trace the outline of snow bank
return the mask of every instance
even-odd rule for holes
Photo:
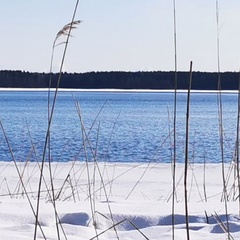
[[[52,163],[51,167],[53,179],[54,191],[56,202],[56,213],[53,208],[51,184],[48,163],[44,167],[44,176],[41,190],[39,214],[39,224],[37,232],[37,239],[45,239],[57,239],[56,214],[61,239],[75,240],[96,239],[104,240],[115,239],[133,240],[138,239],[159,239],[163,240],[172,239],[172,168],[170,164],[131,164],[109,163],[90,164],[75,162],[67,163]],[[238,188],[236,182],[236,172],[233,164],[226,165],[225,170],[227,182],[227,213],[223,199],[222,169],[220,164],[209,164],[205,166],[195,164],[188,167],[188,198],[190,238],[198,240],[227,239],[226,227],[228,223],[231,236],[239,240],[240,229]],[[0,239],[6,240],[15,239],[21,240],[34,239],[35,217],[37,202],[37,195],[39,179],[39,165],[35,163],[18,163],[16,168],[14,164],[1,162],[0,167]],[[184,165],[178,164],[176,170],[175,218],[174,235],[177,240],[186,239],[186,224],[183,179]],[[21,182],[17,173],[17,168],[23,181]]]

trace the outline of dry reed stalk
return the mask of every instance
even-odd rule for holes
[[[228,171],[226,175],[225,173],[226,178],[225,176],[225,182],[227,194],[227,200],[228,202],[231,198],[231,195],[233,200],[235,197],[235,192],[236,188],[235,190],[236,185],[235,187],[236,173],[236,168],[235,164],[236,165],[234,161],[232,161],[228,169]],[[229,186],[232,176],[233,174],[233,183],[230,188],[228,192],[227,190],[228,185]],[[222,195],[222,199],[224,199],[223,193]]]
[[[96,236],[97,234],[98,236],[97,230],[97,226],[95,216],[94,200],[94,195],[92,195],[91,190],[91,181],[90,174],[89,163],[87,151],[87,144],[85,140],[85,130],[82,118],[82,113],[81,115],[80,107],[79,103],[76,103],[77,111],[79,118],[81,126],[82,137],[83,141],[83,148],[85,156],[85,161],[87,170],[88,188],[89,197],[91,213],[92,215],[93,224]],[[97,238],[98,240],[98,237]]]
[[[152,163],[153,162],[148,162],[148,163],[143,172],[140,176],[138,180],[137,180],[132,188],[126,197],[125,200],[127,200],[130,196],[134,190],[143,178],[145,175],[147,171],[150,167]],[[166,143],[168,138],[171,136],[171,131],[165,139],[164,139],[162,143],[159,147],[160,148]]]
[[[195,176],[194,171],[194,165],[195,149],[194,145],[195,141],[195,134],[194,137],[193,149],[192,154],[192,159],[190,162],[188,157],[189,166],[191,167],[192,172],[191,177],[191,181],[190,186],[188,200],[189,198],[188,202],[190,199],[191,193],[193,185],[193,181]],[[198,187],[197,180],[196,182],[196,183]]]
[[[44,191],[41,190],[41,193],[46,192],[48,197],[49,197],[50,202],[53,204],[55,217],[56,223],[57,221],[60,225],[62,232],[64,236],[65,240],[67,240],[67,237],[62,225],[60,221],[59,214],[58,216],[57,210],[54,206],[54,196],[51,196],[50,190],[48,186],[47,182],[45,178],[45,176],[43,176],[43,181],[46,190]],[[29,128],[29,127],[27,124],[28,134],[30,139],[31,145],[31,147],[35,156],[35,158],[38,159],[38,158],[35,145],[32,138]],[[31,173],[31,175],[34,175],[34,170],[37,165],[37,170],[41,170],[41,167],[39,161],[37,160],[36,165],[33,169]],[[30,182],[31,176],[30,176],[27,182]],[[57,227],[58,230],[56,231],[59,231],[59,228]],[[32,193],[34,193],[33,190]]]
[[[63,182],[63,183],[60,189],[57,194],[56,193],[54,197],[55,201],[60,199],[61,194],[63,194],[64,190],[65,184],[68,183],[68,178],[69,180],[70,175],[68,174],[64,181]]]
[[[105,101],[103,105],[101,107],[96,115],[96,116],[93,121],[89,129],[88,128],[87,136],[88,138],[90,134],[100,115],[108,101]],[[74,169],[74,168],[76,161],[73,161],[72,165],[68,173],[68,174],[72,174],[71,173]],[[83,149],[83,144],[80,148],[78,153],[76,157],[76,159],[78,155],[79,156]],[[74,98],[73,94],[72,97],[75,103],[78,101]],[[77,185],[80,180],[80,176],[79,178],[76,182]],[[85,141],[85,139],[82,140]]]
[[[27,124],[28,133],[31,145],[32,150],[35,157],[37,161],[36,160],[36,165],[33,169],[31,175],[34,175],[34,171],[35,171],[40,170],[41,168],[40,164],[38,160],[39,159],[38,154],[37,154],[35,145],[33,141],[33,139],[31,135],[31,133],[29,129],[29,127]],[[43,177],[43,182],[47,191],[49,198],[52,199],[49,188],[48,187],[47,181],[46,180],[44,175]],[[30,181],[31,177],[29,177],[28,181]],[[37,169],[35,170],[35,168],[37,165]]]
[[[186,226],[187,240],[190,240],[189,226],[188,211],[188,203],[187,188],[188,162],[188,153],[189,135],[189,126],[190,108],[190,94],[192,79],[192,60],[190,63],[190,74],[188,91],[187,98],[187,104],[186,123],[186,133],[185,152],[185,158],[184,177],[184,194],[185,206],[185,210]]]
[[[23,189],[24,192],[27,198],[27,200],[33,213],[35,218],[37,216],[32,204],[28,193],[25,186],[22,178],[21,173],[18,166],[13,153],[10,143],[4,128],[1,119],[0,122],[0,128],[1,128],[4,135],[5,140],[11,156],[12,160],[14,163],[19,179],[21,182]],[[39,222],[37,218],[35,225],[39,226],[41,232],[44,239],[47,240],[47,239]]]
[[[93,177],[92,182],[93,180],[93,193],[95,190],[96,182],[96,178],[97,162],[97,154],[99,139],[100,125],[100,121],[98,126],[97,133],[97,137],[95,145],[95,150],[93,154],[94,154],[94,162]],[[93,199],[93,202],[94,212],[96,212],[96,194]]]
[[[9,198],[13,198],[14,194],[11,193],[8,183],[6,177],[5,177],[3,181],[5,182],[8,192],[8,195],[11,197]]]
[[[69,178],[69,182],[71,189],[72,193],[71,197],[73,198],[74,203],[76,203],[75,191],[72,183],[71,177]]]
[[[109,199],[112,195],[113,182],[111,182],[110,186],[109,184],[109,190],[108,197]],[[113,170],[111,178],[112,180],[114,178],[115,174],[116,167],[117,167],[115,163],[113,169]]]
[[[25,192],[24,193],[20,192],[16,193],[11,193],[12,196],[19,196],[24,194],[25,196],[27,192],[28,195],[30,195],[30,193],[33,197],[34,199],[35,197],[34,195],[38,193],[38,191],[31,191],[33,190]],[[4,197],[9,196],[9,193],[5,193],[7,194],[0,194],[0,197]],[[49,190],[41,190],[41,193],[48,194]],[[55,188],[56,191],[60,191],[60,188]],[[81,185],[78,185],[74,187],[80,187],[84,185],[79,186]],[[67,186],[66,188],[71,188],[71,186]],[[48,200],[47,202],[49,202]]]
[[[228,214],[227,197],[227,193],[225,177],[224,160],[224,152],[223,133],[223,114],[222,103],[221,84],[220,65],[220,39],[219,34],[220,36],[219,19],[219,9],[218,0],[216,0],[216,12],[217,32],[217,56],[218,76],[218,105],[219,125],[219,133],[220,139],[221,157],[222,171],[223,191],[225,208],[225,212],[227,224],[228,239],[230,239],[229,227]]]
[[[145,168],[139,179],[137,180],[132,188],[126,197],[125,200],[127,200],[130,196],[134,190],[140,182],[146,173],[150,166],[151,162],[149,162],[147,166]]]
[[[176,180],[176,168],[172,166],[171,165],[171,169],[173,178],[173,186],[175,186],[171,189],[175,189],[172,192],[172,193],[168,199],[167,202],[170,200],[171,197],[172,199],[172,235],[174,239],[174,229],[173,229],[175,224],[174,221],[174,203],[178,201],[177,198]],[[171,118],[169,108],[167,105],[168,119],[168,129],[169,143],[171,151],[170,152],[170,159],[173,159],[173,154],[172,147],[173,145],[171,135],[172,137],[172,132],[174,132],[174,129],[171,128]],[[172,196],[172,194],[175,194],[175,196],[173,199]]]
[[[94,162],[96,160],[97,162],[98,148],[99,141],[100,129],[100,120],[97,128],[97,132],[95,145],[94,154]],[[95,179],[96,174],[95,169],[96,171],[96,166],[94,166],[94,172],[93,176]]]
[[[237,120],[237,127],[236,144],[236,164],[237,180],[238,197],[239,209],[239,217],[240,215],[240,179],[239,166],[240,168],[239,161],[239,139],[240,123],[240,69],[239,71],[238,88],[238,103]]]
[[[66,39],[65,45],[63,53],[59,72],[56,89],[55,92],[52,104],[51,111],[49,111],[48,124],[44,147],[43,151],[42,162],[40,172],[37,201],[36,214],[36,219],[34,233],[34,240],[36,240],[37,236],[37,224],[39,216],[40,200],[42,181],[43,174],[45,159],[46,161],[46,155],[49,142],[50,131],[52,122],[53,115],[56,103],[58,92],[59,87],[61,79],[63,67],[67,50],[70,36],[71,36],[71,31],[74,27],[75,17],[79,2],[79,0],[77,0],[75,6],[71,22],[70,23],[63,34],[66,33],[67,38]],[[56,225],[57,229],[58,239],[60,239],[59,231],[58,227],[57,216],[55,216],[56,220]],[[57,212],[55,203],[54,202],[55,213]]]
[[[75,172],[75,168],[72,169],[72,172],[74,172],[74,186],[77,192],[78,199],[80,200],[80,192],[78,191],[82,190],[80,191],[85,193],[86,196],[87,194],[83,188],[81,186],[83,185],[79,182],[81,182],[81,178],[83,173],[84,173],[86,169],[86,165],[83,166]],[[78,177],[77,175],[78,173]]]
[[[204,159],[203,174],[203,186],[204,196],[205,202],[207,202],[207,198],[206,183],[206,158],[205,147],[204,150]]]
[[[93,240],[93,239],[97,238],[107,232],[113,228],[116,228],[116,226],[120,225],[125,222],[126,222],[126,221],[136,229],[146,240],[150,240],[135,224],[131,221],[130,220],[125,218],[125,219],[122,220],[117,223],[116,223],[107,229],[103,231],[97,235],[89,239],[89,240]]]
[[[109,155],[111,140],[112,142],[112,138],[116,125],[116,124],[120,116],[121,112],[122,111],[120,111],[116,118],[114,122],[113,127],[111,131],[110,136],[108,143],[107,155],[108,153]],[[110,199],[110,197],[112,193],[113,182],[112,182],[109,187],[108,199],[109,197]],[[112,174],[111,179],[113,179],[115,174],[115,164],[114,167]],[[106,161],[105,163],[104,170],[106,169]]]
[[[38,166],[40,169],[39,164],[38,157],[36,151],[35,145],[34,145],[32,137],[30,132],[28,123],[26,122],[27,129],[31,145],[31,148],[29,152],[28,157],[25,162],[24,165],[21,175],[23,179],[24,174],[30,161],[30,156],[34,155],[35,158]],[[28,183],[30,190],[31,192],[31,188],[30,183],[31,177],[34,173],[35,166],[32,170],[32,172],[28,178],[25,183],[26,188]],[[19,192],[20,190],[21,182],[19,179],[19,182],[14,191],[15,192]],[[44,182],[47,189],[47,185],[45,180],[44,178]]]
[[[128,173],[132,170],[142,165],[144,165],[144,163],[140,163],[140,164],[134,166],[130,168],[124,172],[116,176],[108,182],[102,184],[104,185],[101,186],[91,194],[95,194],[102,189],[103,189],[107,186],[113,183],[114,181]],[[86,197],[88,198],[84,199],[84,201],[88,200],[89,197]]]
[[[75,189],[75,193],[78,199],[79,202],[80,200],[80,196],[78,188],[75,187],[77,183],[77,181],[76,174],[77,174],[75,170],[75,168],[73,168],[72,173],[72,178],[71,182],[73,182],[72,185],[73,185]]]
[[[92,155],[94,159],[95,164],[97,168],[98,173],[102,184],[103,184],[104,196],[105,196],[108,208],[111,218],[113,225],[114,223],[114,221],[112,212],[105,185],[104,184],[103,176],[102,175],[97,161],[96,161],[94,152],[90,141],[83,123],[81,114],[79,102],[76,102],[76,106],[77,110],[81,125],[82,133],[83,134],[82,138],[86,140],[86,141],[87,142],[83,141],[85,145],[84,148],[85,150],[86,148],[86,144],[87,143],[90,149]],[[90,199],[91,205],[92,203],[91,198],[92,200],[92,195],[90,189],[91,186],[90,185],[91,182],[89,178],[89,187]],[[114,226],[115,235],[116,233],[116,238],[119,240],[119,237],[116,229]],[[88,168],[88,164],[87,155],[86,156],[86,162]],[[89,174],[89,169],[88,171],[88,176]],[[96,227],[95,225],[94,223],[94,227]],[[86,151],[84,151],[85,153],[86,154]],[[95,215],[91,216],[94,217],[94,216]],[[94,195],[93,196],[94,198]],[[92,206],[91,207],[92,209]]]
[[[189,166],[192,172],[191,184],[191,188],[190,189],[188,198],[190,202],[190,200],[191,192],[193,184],[194,181],[196,185],[196,186],[199,196],[201,202],[203,202],[203,198],[201,194],[200,188],[195,174],[194,172],[194,168],[191,163],[190,165],[189,163]]]
[[[177,182],[176,180],[176,190],[177,188],[180,184],[184,176],[184,173],[183,172],[178,180]],[[168,192],[170,192],[166,198],[166,200],[164,201],[169,202],[172,197],[173,192],[172,189]],[[179,201],[178,199],[177,203]]]
[[[192,160],[190,164],[189,162],[189,166],[192,172],[191,179],[190,189],[189,191],[189,195],[188,197],[190,202],[191,193],[193,186],[194,181],[196,186],[196,187],[198,191],[198,192],[201,202],[203,202],[203,198],[201,194],[200,188],[198,183],[197,178],[194,172],[194,167],[195,151],[195,146],[196,140],[195,142],[196,133],[195,131],[194,136],[193,149],[192,156]]]
[[[220,226],[224,233],[226,233],[228,236],[228,240],[234,240],[234,239],[231,234],[230,235],[229,229],[224,223],[216,212],[213,213],[215,214],[211,216],[217,221],[217,222],[219,226]]]
[[[174,30],[174,61],[175,65],[174,84],[174,124],[173,128],[174,130],[174,141],[173,139],[174,150],[172,166],[172,170],[173,174],[172,176],[173,180],[172,191],[173,191],[172,198],[172,240],[174,240],[175,236],[175,230],[174,232],[175,226],[175,201],[176,185],[176,181],[175,177],[176,173],[176,150],[177,152],[176,145],[176,137],[177,137],[176,133],[177,111],[177,86],[178,82],[177,75],[177,38],[176,11],[176,2],[177,1],[173,0],[173,10]]]

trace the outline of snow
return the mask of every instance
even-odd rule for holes
[[[60,163],[52,162],[51,167],[53,179],[56,212],[53,207],[49,167],[48,163],[44,164],[43,178],[40,197],[39,218],[39,226],[37,230],[37,239],[58,239],[55,214],[57,216],[60,239],[77,240],[94,239],[105,240],[118,239],[131,240],[138,239],[165,240],[172,239],[173,230],[172,225],[172,165],[165,163],[97,163],[74,162]],[[229,199],[228,204],[221,200],[223,195],[222,169],[221,164],[193,164],[188,167],[187,187],[190,239],[202,240],[227,239],[228,236],[224,229],[228,222],[231,236],[235,239],[240,239],[239,235],[240,231],[239,202],[235,167],[233,163],[225,165],[225,174],[227,182],[227,192]],[[0,162],[0,239],[6,240],[15,239],[21,240],[34,239],[35,217],[37,206],[37,195],[41,163],[17,163],[17,169],[14,163]],[[176,164],[176,188],[174,214],[175,219],[174,232],[176,240],[186,239],[186,225],[183,177],[184,169],[184,164]],[[18,169],[22,179],[22,184],[17,173]],[[26,190],[30,201],[29,203],[25,190]],[[204,185],[206,191],[204,195]]]

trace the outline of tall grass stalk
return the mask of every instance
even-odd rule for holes
[[[199,197],[201,202],[205,201],[204,200],[201,194],[200,188],[198,183],[197,178],[194,172],[194,168],[191,163],[190,165],[189,163],[189,166],[192,172],[191,185],[190,183],[189,198],[188,196],[190,202],[191,192],[191,191],[193,187],[193,181],[195,182],[196,188],[198,192]]]
[[[108,197],[107,190],[106,192],[106,187],[104,183],[103,177],[101,172],[97,161],[95,157],[95,153],[91,145],[90,140],[88,136],[82,120],[82,118],[80,110],[80,106],[78,102],[76,102],[76,106],[78,115],[80,119],[82,131],[84,141],[82,141],[87,143],[90,148],[91,153],[94,159],[94,162],[98,172],[100,179],[101,182],[103,187],[104,192],[104,196],[105,196],[109,212],[111,217],[112,223],[114,225],[114,221],[112,211]],[[116,238],[119,240],[119,235],[118,237],[117,229],[114,227],[115,235],[116,233]],[[95,196],[91,194],[91,191],[89,191],[90,196],[91,198]],[[90,184],[90,179],[89,182],[89,188],[91,187]],[[91,203],[92,205],[92,201],[90,199]],[[87,164],[88,166],[88,162],[86,162]]]
[[[121,177],[130,172],[136,168],[141,166],[145,164],[143,163],[139,163],[141,164],[135,165],[122,173],[114,177],[114,178],[107,182],[106,183],[102,182],[103,185],[98,188],[99,189],[96,189],[94,193],[91,194],[94,194],[101,190],[102,189],[107,188],[105,187],[111,184],[116,180]],[[84,198],[84,201],[88,200],[89,198],[88,196],[85,200]]]
[[[221,84],[220,65],[220,37],[219,18],[219,7],[218,0],[216,0],[216,12],[217,32],[217,57],[218,77],[218,95],[217,93],[218,99],[218,105],[219,125],[219,135],[220,139],[221,157],[222,171],[223,191],[224,201],[225,207],[226,221],[227,225],[228,239],[230,239],[229,227],[228,214],[227,197],[227,193],[225,177],[225,173],[224,166],[225,168],[224,159],[224,152],[223,133],[223,114],[222,103]]]
[[[173,141],[174,141],[173,145],[174,149],[173,157],[172,170],[173,183],[172,190],[173,191],[172,198],[172,239],[174,240],[175,230],[174,232],[175,224],[175,204],[176,180],[175,176],[176,174],[176,129],[177,109],[177,37],[176,14],[176,4],[175,0],[173,0],[173,10],[174,30],[174,56],[175,70],[174,79],[175,85],[174,83],[175,88],[174,93],[174,121],[173,125],[174,131],[174,137]]]
[[[34,240],[36,240],[37,236],[37,224],[39,216],[40,201],[41,189],[43,173],[45,160],[46,160],[46,154],[48,145],[50,130],[53,117],[53,115],[56,103],[58,91],[61,79],[63,67],[65,59],[69,41],[69,39],[71,35],[72,28],[74,27],[74,21],[79,2],[79,0],[77,0],[75,6],[73,14],[72,19],[69,25],[65,25],[68,27],[62,29],[67,31],[62,34],[66,34],[67,38],[66,39],[65,45],[62,57],[60,68],[58,77],[57,84],[53,100],[51,110],[49,113],[48,125],[43,152],[42,161],[40,172],[37,201],[35,226],[34,233]],[[59,238],[59,233],[58,236]]]
[[[104,108],[108,101],[105,101],[104,103],[99,110],[96,115],[86,135],[88,138],[90,134],[97,121],[97,120],[101,114]],[[74,168],[76,161],[73,162],[68,174],[70,174],[73,170],[74,172]],[[79,156],[83,149],[83,147],[82,145],[79,149],[77,156]],[[73,95],[72,94],[73,100],[76,104],[77,102],[76,98]],[[77,103],[76,105],[75,103],[76,109],[78,109]],[[85,139],[82,140],[85,141]]]
[[[100,121],[97,129],[97,137],[95,146],[94,157],[93,175],[92,181],[93,183],[93,192],[95,191],[96,183],[96,178],[97,162],[97,155],[99,139],[100,127]],[[93,200],[94,212],[96,212],[96,197],[97,196],[93,197]]]
[[[240,179],[239,166],[240,168],[239,163],[239,138],[240,122],[240,72],[239,70],[239,74],[238,91],[238,107],[237,124],[237,128],[236,145],[236,162],[237,174],[237,178],[238,194],[239,210],[239,217],[240,215]]]
[[[122,220],[114,224],[107,229],[103,231],[97,235],[89,239],[90,240],[92,240],[107,232],[113,228],[116,228],[116,226],[121,225],[123,223],[127,222],[135,228],[135,230],[139,232],[146,240],[150,240],[135,224],[131,221],[130,220],[125,218],[125,219]]]
[[[56,208],[56,202],[54,190],[53,180],[51,164],[51,133],[49,130],[48,139],[48,159],[49,171],[51,186],[52,196],[52,200],[54,207],[55,210]],[[50,91],[52,83],[52,70],[54,53],[56,40],[57,39],[56,37],[53,43],[52,49],[50,66],[49,77],[49,81],[48,98],[48,123],[50,120],[51,106],[50,102],[51,96],[51,91]],[[60,239],[59,232],[58,223],[56,213],[55,215],[55,221],[57,233],[58,239]]]
[[[49,197],[50,201],[53,205],[55,218],[57,232],[58,238],[59,240],[60,238],[59,232],[60,233],[59,229],[58,222],[60,222],[60,220],[57,211],[55,203],[55,199],[54,194],[51,195],[51,188],[50,190],[44,176],[42,177],[47,193],[47,194]],[[41,169],[41,167],[39,162],[38,159],[35,146],[30,132],[28,124],[27,125],[28,133],[30,140],[33,152],[34,155],[37,160],[37,166],[40,171]],[[62,231],[63,234],[66,240],[66,235],[62,226],[61,223],[60,224]],[[53,188],[53,183],[52,185],[53,179],[51,174],[50,182],[51,180],[51,187]],[[54,191],[52,189],[52,191],[53,193]]]
[[[95,218],[95,214],[94,199],[94,195],[92,195],[91,190],[91,180],[89,166],[88,156],[87,152],[87,148],[85,138],[85,133],[84,129],[85,129],[82,119],[82,115],[81,114],[79,105],[77,105],[77,109],[80,121],[81,127],[82,136],[83,142],[83,147],[85,156],[85,160],[87,169],[88,187],[88,189],[90,204],[91,212],[92,216],[93,224],[96,236],[98,234],[97,231],[97,224]]]
[[[189,226],[188,211],[188,203],[187,186],[187,182],[188,164],[188,155],[189,131],[189,125],[190,107],[190,94],[192,79],[192,60],[190,63],[190,72],[189,85],[187,99],[187,104],[186,123],[186,133],[185,152],[185,159],[184,178],[184,191],[185,209],[186,227],[187,236],[187,240],[190,240]]]
[[[28,133],[30,140],[32,150],[35,157],[37,161],[36,160],[37,169],[40,170],[41,168],[39,161],[38,154],[37,154],[35,145],[32,138],[31,132],[30,132],[28,124],[27,125]],[[43,181],[49,197],[52,203],[52,198],[49,187],[48,186],[47,182],[44,176],[43,177]]]
[[[150,169],[152,162],[150,161],[144,169],[143,173],[140,175],[139,179],[135,182],[134,186],[133,186],[125,199],[126,200],[127,200],[135,189],[139,184],[141,180],[142,180],[145,175],[147,171],[148,170]],[[168,138],[170,138],[171,134],[171,131],[165,138],[161,144],[160,146],[159,144],[160,148],[167,142]],[[154,157],[153,158],[154,160]]]
[[[47,240],[47,239],[39,222],[35,211],[33,205],[31,201],[28,193],[22,178],[21,173],[15,159],[11,146],[6,133],[1,120],[0,121],[0,128],[1,128],[4,135],[5,140],[7,144],[9,152],[10,152],[12,160],[14,163],[19,179],[23,188],[23,190],[26,196],[31,209],[33,214],[36,219],[35,225],[39,226],[41,232],[44,239]]]
[[[228,235],[228,240],[234,240],[234,239],[230,233],[228,229],[225,225],[224,223],[216,212],[214,210],[214,215],[212,215],[213,217],[216,221],[222,230],[222,231]]]
[[[112,139],[113,134],[116,126],[116,124],[120,116],[121,112],[122,111],[120,111],[117,116],[115,121],[114,122],[113,127],[111,131],[110,137],[108,143],[108,145],[107,154],[110,155],[110,146]],[[108,199],[109,197],[110,199],[110,197],[112,193],[113,182],[112,182],[109,187]],[[112,173],[111,179],[113,179],[115,174],[115,166],[114,164],[114,169]]]
[[[204,150],[204,159],[203,174],[203,186],[204,196],[205,202],[207,202],[207,198],[206,183],[206,158],[205,147]]]

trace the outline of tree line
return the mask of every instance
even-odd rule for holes
[[[113,72],[98,72],[76,73],[63,73],[61,79],[60,88],[87,89],[161,89],[174,89],[175,83],[175,73],[172,71],[167,72],[161,71],[143,72],[145,71],[133,72],[111,71]],[[50,73],[35,73],[20,71],[2,70],[0,73],[0,88],[49,88]],[[218,90],[218,73],[200,72],[193,72],[192,79],[192,89],[199,90]],[[220,73],[221,85],[221,90],[237,90],[239,87],[239,73],[235,72],[224,72]],[[177,89],[187,89],[189,80],[189,72],[178,72],[177,75],[178,84]],[[56,87],[58,76],[57,72],[51,75],[51,86],[52,88]]]

